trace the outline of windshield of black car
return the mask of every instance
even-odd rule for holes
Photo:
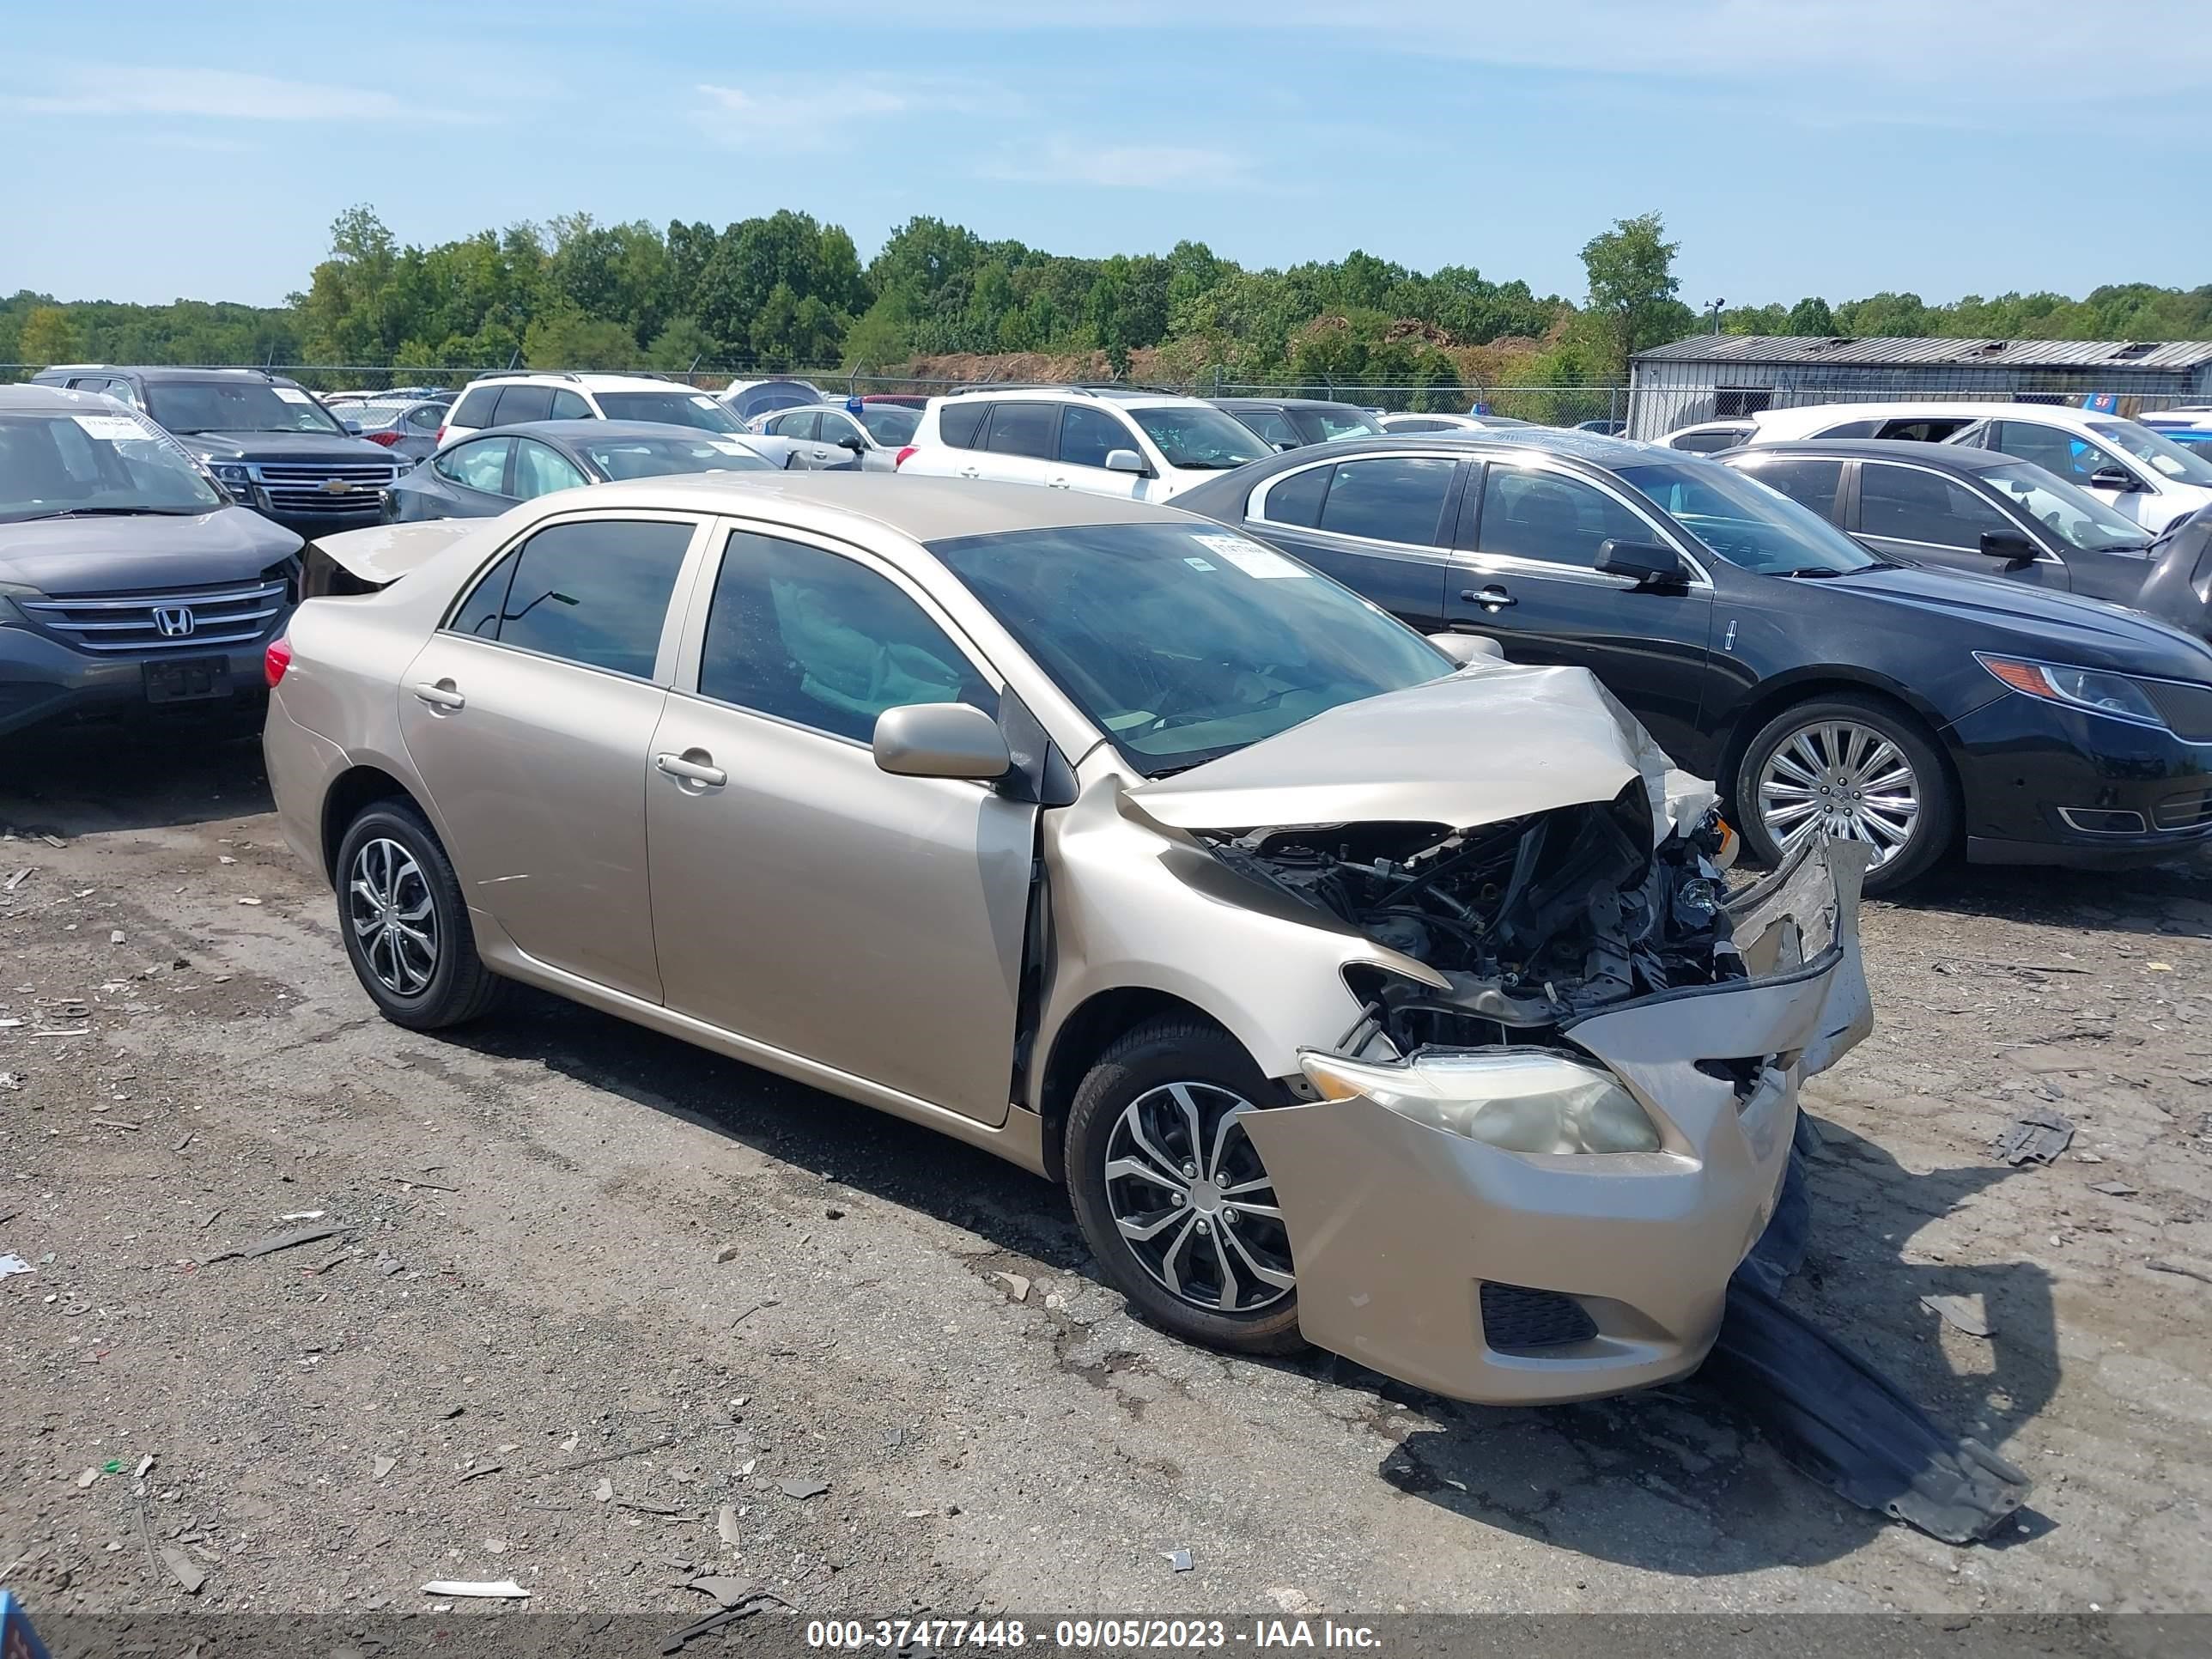
[[[1294,407],[1285,411],[1307,443],[1331,441],[1351,437],[1388,435],[1378,422],[1352,405],[1323,405],[1316,407]]]
[[[676,388],[665,392],[599,392],[596,398],[606,418],[687,426],[714,432],[738,432],[742,425],[714,398]]]
[[[171,433],[309,433],[325,435],[343,435],[343,429],[304,389],[257,381],[151,381],[145,389],[149,415]]]
[[[1277,452],[1244,424],[1222,410],[1204,404],[1133,407],[1127,411],[1155,444],[1170,468],[1194,470],[1225,470],[1269,456]]]
[[[2090,430],[2100,438],[2153,467],[2160,476],[2178,483],[2212,488],[2212,462],[2150,428],[2131,421],[2090,422]]]
[[[735,441],[704,436],[696,440],[672,438],[596,438],[575,443],[606,478],[616,481],[690,472],[778,471],[769,461]]]
[[[1455,665],[1426,641],[1364,599],[1277,551],[1238,534],[1177,524],[1121,524],[1000,532],[935,543],[931,548],[1135,769],[1149,777],[1188,768],[1264,739],[1341,703],[1434,680],[1455,672]]]
[[[858,417],[877,443],[887,447],[902,446],[911,442],[920,422],[922,411],[906,405],[863,405]]]
[[[1819,515],[1747,475],[1714,461],[1637,463],[1615,469],[1618,477],[1646,495],[1714,553],[1740,568],[1767,574],[1845,574],[1873,568],[1884,562]]]
[[[1982,481],[2039,523],[2067,545],[2087,551],[2142,550],[2150,539],[2142,529],[2104,503],[2033,463],[2020,462],[1989,469],[1980,475]]]
[[[223,505],[222,498],[192,461],[170,439],[123,413],[54,413],[0,410],[0,522],[16,522],[75,512],[187,514],[213,511]]]

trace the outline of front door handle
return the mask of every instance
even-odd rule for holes
[[[654,763],[660,771],[684,782],[710,788],[724,787],[727,781],[726,771],[706,763],[712,758],[702,750],[692,750],[683,755],[665,752],[655,754]]]
[[[457,711],[465,707],[466,697],[457,690],[453,681],[448,679],[433,683],[418,683],[411,690],[418,700],[434,708],[450,711]]]
[[[1062,489],[1071,489],[1070,480],[1064,475],[1050,477],[1048,480],[1048,487]]]
[[[1462,601],[1475,604],[1493,613],[1499,610],[1517,604],[1517,600],[1496,584],[1491,584],[1480,590],[1469,589],[1462,590],[1460,596]]]
[[[965,478],[974,479],[980,477],[980,468],[972,466],[957,469],[957,476]]]

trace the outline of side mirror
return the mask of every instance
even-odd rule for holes
[[[2025,533],[2015,532],[1985,532],[1979,538],[1979,550],[1986,556],[2004,560],[2008,568],[2016,568],[2033,563],[2038,556],[2037,544]]]
[[[1601,573],[1631,578],[1638,588],[1656,590],[1686,585],[1688,574],[1677,552],[1664,544],[1608,538],[1600,545],[1595,568]]]
[[[1104,459],[1104,467],[1107,471],[1142,476],[1147,471],[1145,462],[1136,451],[1127,448],[1116,448],[1109,452]]]
[[[1004,776],[1012,764],[1010,749],[994,718],[970,704],[948,702],[905,705],[886,709],[879,714],[873,732],[872,750],[878,769],[891,775],[991,781]]]
[[[1476,662],[1505,659],[1503,647],[1496,639],[1483,635],[1455,632],[1431,634],[1426,636],[1431,643],[1462,667]]]
[[[837,447],[848,451],[856,455],[863,454],[866,447],[865,441],[856,434],[849,434],[836,440]]]
[[[2142,487],[2135,476],[2124,468],[2117,465],[2106,465],[2094,471],[2087,482],[2087,487],[2094,489],[2102,489],[2122,493],[2139,492]]]
[[[362,434],[363,428],[360,422],[348,419],[341,422],[345,432],[350,435],[358,436]]]

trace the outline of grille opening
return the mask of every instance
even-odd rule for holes
[[[1525,1353],[1576,1346],[1590,1340],[1598,1334],[1595,1321],[1575,1298],[1559,1292],[1484,1280],[1479,1289],[1483,1340],[1491,1349],[1504,1353]]]

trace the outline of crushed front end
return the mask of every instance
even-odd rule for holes
[[[1394,956],[1345,970],[1362,1015],[1334,1045],[1303,1051],[1299,1103],[1252,1115],[1247,1129],[1276,1185],[1296,1264],[1301,1328],[1310,1340],[1407,1382],[1470,1401],[1522,1403],[1588,1398],[1668,1380],[1694,1370],[1715,1339],[1729,1275],[1767,1224],[1787,1165],[1800,1082],[1860,1040],[1872,1023],[1856,939],[1863,848],[1808,843],[1764,882],[1732,896],[1713,860],[1721,836],[1702,799],[1667,800],[1660,774],[1649,769],[1611,801],[1559,807],[1462,831],[1401,821],[1203,836],[1218,857],[1250,878],[1325,910]]]

